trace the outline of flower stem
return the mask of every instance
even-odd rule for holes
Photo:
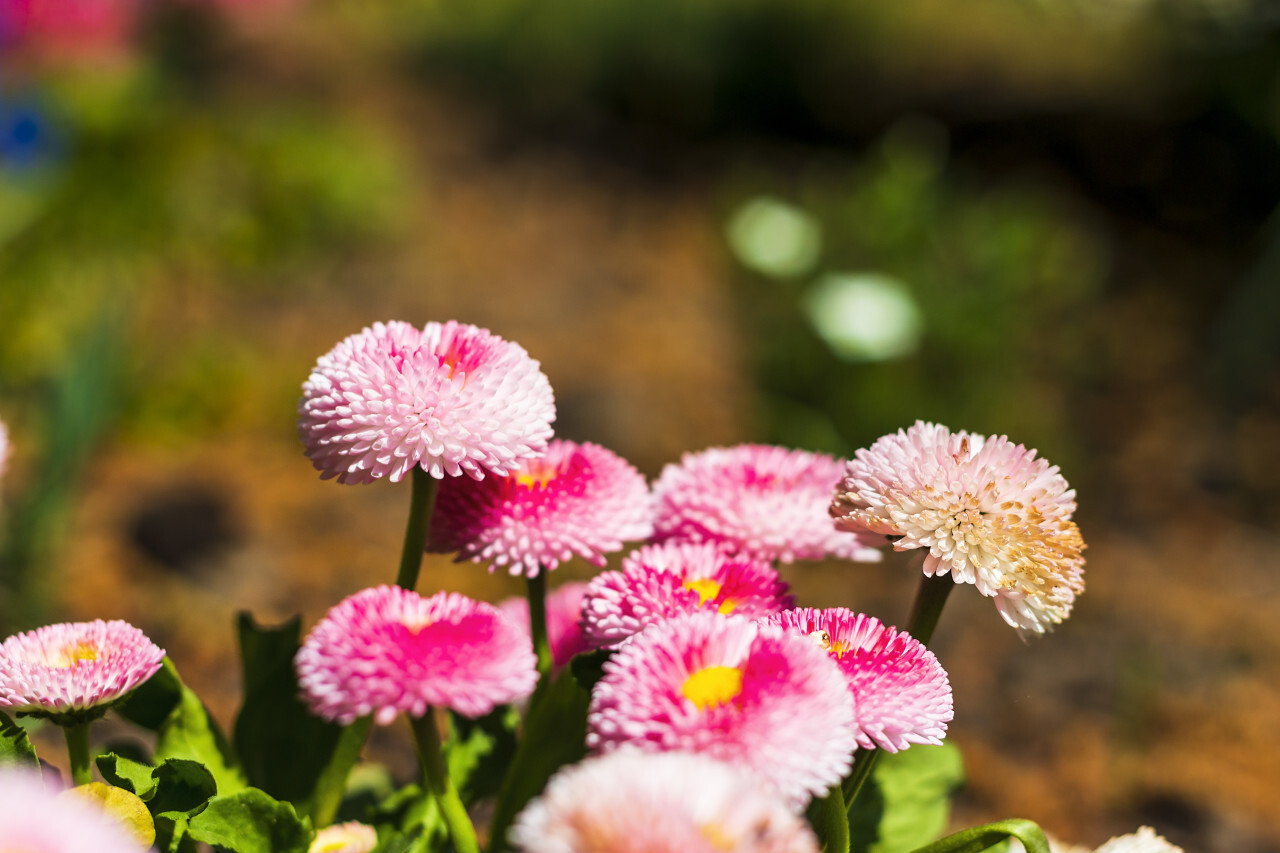
[[[861,747],[857,752],[850,773],[843,781],[841,785],[846,812],[851,812],[858,796],[866,781],[870,776],[880,752],[878,748],[867,749]]]
[[[457,853],[479,853],[479,847],[474,827],[457,790],[449,776],[442,750],[440,737],[430,707],[421,717],[411,718],[420,763],[426,784],[436,801]]]
[[[83,722],[63,727],[68,749],[72,780],[76,786],[92,783],[92,769],[90,755],[89,722]]]
[[[332,823],[339,809],[350,773],[358,759],[372,724],[372,716],[365,716],[342,729],[332,755],[317,781],[310,803],[310,812],[313,824],[317,829],[326,827]]]
[[[531,635],[536,656],[540,683],[549,680],[553,667],[553,658],[548,638],[546,607],[546,573],[541,571],[537,576],[527,578],[527,589]]]
[[[396,583],[403,588],[413,590],[416,586],[439,484],[439,480],[420,467],[416,466],[411,470],[412,490],[411,503],[399,570]]]
[[[924,575],[921,580],[908,621],[906,631],[914,638],[926,646],[930,643],[939,617],[947,598],[956,584],[949,575],[938,575],[930,576]]]
[[[850,830],[840,783],[831,787],[826,796],[814,800],[810,805],[808,812],[809,820],[817,832],[822,843],[822,853],[850,853]]]

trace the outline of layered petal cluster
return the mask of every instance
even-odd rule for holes
[[[583,600],[587,587],[586,583],[575,582],[561,585],[546,596],[547,635],[556,668],[565,666],[575,655],[588,650],[580,619]],[[531,642],[528,599],[521,597],[512,597],[500,603],[498,608],[524,630],[527,638]]]
[[[428,545],[430,551],[444,552],[457,551],[459,560],[488,561],[491,569],[502,565],[512,574],[533,577],[578,555],[596,565],[605,565],[605,553],[620,550],[625,541],[646,539],[652,531],[648,486],[643,476],[625,460],[599,445],[559,440],[551,441],[545,455],[504,476],[475,481],[459,479],[441,482]]]
[[[845,676],[853,701],[855,734],[860,748],[871,749],[878,747],[893,753],[913,744],[940,744],[953,717],[953,696],[947,675],[932,652],[910,635],[886,626],[873,617],[843,608],[824,609],[800,608],[771,616],[767,621],[800,636],[809,637],[826,650]]]
[[[162,665],[165,653],[134,626],[119,620],[95,622],[54,624],[9,637],[0,646],[0,707],[12,712],[51,716],[87,714],[92,717],[104,713],[108,705],[149,679]]]
[[[630,746],[657,752],[682,750],[706,755],[755,772],[773,784],[788,802],[798,805],[843,778],[856,745],[853,730],[853,711],[843,675],[824,651],[808,639],[792,635],[775,626],[759,625],[743,618],[699,610],[652,626],[623,646],[604,666],[605,675],[593,690],[589,709],[587,746],[598,751]]]
[[[360,591],[339,603],[315,626],[294,659],[302,696],[316,716],[345,725],[371,713],[378,724],[390,724],[401,711],[419,718],[432,706],[449,708],[468,716],[479,716],[530,693],[537,681],[536,658],[524,632],[494,606],[444,591],[428,598],[396,586],[381,586]]]
[[[583,630],[591,648],[613,647],[655,623],[677,615],[703,609],[752,618],[764,617],[795,605],[786,585],[769,562],[743,554],[734,554],[712,543],[670,543],[642,547],[625,558],[621,571],[602,572],[589,583],[581,609]]]
[[[917,421],[911,428],[881,438],[868,449],[859,450],[849,463],[830,510],[838,526],[849,531],[893,536],[895,550],[927,549],[923,570],[928,576],[950,573],[957,583],[973,583],[982,594],[993,598],[1002,617],[1014,628],[1041,633],[1068,617],[1076,596],[1083,591],[1083,540],[1073,519],[1075,495],[1056,467],[1003,436],[991,438],[965,432],[952,433],[944,426]]]
[[[835,529],[828,515],[831,495],[844,470],[843,462],[826,455],[772,446],[744,445],[728,448],[714,448],[684,456],[678,465],[667,465],[654,486],[656,514],[654,541],[668,540],[721,543],[724,547],[766,560],[821,559],[831,557],[873,561],[882,557],[874,547],[884,539],[864,533],[851,533]]]
[[[39,773],[13,768],[0,768],[0,845],[0,849],[34,853],[143,853],[144,844],[132,836],[127,829],[88,798],[65,796],[47,790]]]
[[[735,767],[704,756],[679,752],[651,754],[629,749],[589,759],[556,773],[541,796],[531,802],[517,818],[510,835],[516,849],[525,853],[652,853],[656,851],[679,851],[683,853],[818,853],[818,844],[807,823],[784,806],[767,783]]]
[[[308,848],[308,853],[370,853],[377,845],[377,834],[375,828],[366,824],[352,821],[330,826],[319,830]]]
[[[384,477],[397,482],[417,465],[438,479],[466,474],[480,480],[487,472],[502,476],[545,451],[555,414],[552,390],[540,367],[520,346],[477,327],[454,322],[428,324],[420,330],[404,322],[377,323],[345,339],[319,359],[304,387],[299,409],[298,430],[308,456],[324,478],[336,477],[340,483],[367,483]]]

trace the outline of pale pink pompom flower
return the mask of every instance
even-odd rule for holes
[[[743,554],[734,554],[712,543],[668,543],[643,547],[626,556],[621,571],[603,572],[590,581],[582,607],[583,630],[592,648],[616,646],[654,623],[679,615],[702,609],[752,618],[763,617],[795,606],[787,586],[769,562]]]
[[[806,822],[786,807],[769,785],[752,774],[705,756],[681,752],[652,754],[626,749],[586,760],[557,772],[541,795],[529,803],[516,820],[510,835],[514,848],[522,853],[655,853],[662,850],[683,853],[818,853],[818,843]]]
[[[47,790],[40,774],[23,769],[0,768],[0,850],[30,853],[143,853],[143,844],[131,835],[126,828],[87,798],[59,796],[57,791]]]
[[[843,675],[825,651],[806,638],[796,637],[775,626],[759,625],[744,618],[699,611],[655,624],[622,646],[604,666],[604,677],[594,686],[589,709],[587,746],[597,751],[632,746],[649,751],[683,750],[703,754],[755,772],[772,783],[789,803],[798,807],[840,780],[849,769],[854,748],[853,711]]]
[[[455,480],[441,483],[427,546],[433,552],[458,551],[458,560],[488,561],[491,569],[504,566],[512,575],[536,576],[543,571],[549,571],[577,555],[600,567],[605,564],[605,554],[622,549],[624,542],[646,539],[652,531],[648,486],[643,476],[620,456],[596,444],[553,440],[542,458],[529,461],[505,476],[478,481]]]
[[[589,649],[581,625],[581,609],[587,583],[572,582],[559,586],[546,596],[546,610],[548,642],[552,652],[554,666],[558,668],[567,665],[574,656]],[[524,630],[526,637],[531,643],[528,599],[524,597],[512,597],[499,603],[498,608]]]
[[[537,683],[536,659],[523,631],[494,606],[454,593],[441,592],[429,598],[395,586],[381,586],[360,591],[338,603],[311,631],[294,659],[302,697],[317,716],[345,725],[370,714],[381,725],[387,725],[401,712],[420,718],[432,707],[446,707],[473,718],[528,695]]]
[[[308,848],[308,853],[371,853],[377,845],[377,833],[374,827],[354,821],[350,821],[320,829]]]
[[[140,630],[124,621],[97,621],[54,624],[9,637],[0,646],[0,709],[49,717],[96,717],[104,713],[109,705],[147,680],[161,668],[165,653]]]
[[[926,549],[923,571],[927,576],[951,574],[955,582],[974,584],[983,595],[993,598],[1004,620],[1016,629],[1041,633],[1068,617],[1077,595],[1083,592],[1083,540],[1072,518],[1076,495],[1056,468],[1024,446],[1011,443],[1005,436],[991,438],[965,432],[952,433],[944,426],[917,421],[911,428],[879,438],[869,449],[860,449],[849,463],[830,510],[839,528],[894,537],[894,550]]]
[[[667,465],[653,487],[656,508],[654,541],[712,542],[763,559],[790,563],[797,559],[814,560],[835,557],[866,561],[879,561],[881,537],[836,530],[827,514],[832,492],[844,470],[843,462],[827,455],[764,445],[742,445],[685,454],[678,465]]]
[[[933,653],[910,635],[887,626],[875,618],[843,608],[824,609],[800,608],[768,617],[765,621],[807,638],[826,650],[845,676],[853,701],[855,734],[860,748],[896,752],[914,744],[941,744],[953,715],[953,696],[947,675]]]
[[[304,387],[297,426],[307,454],[323,478],[337,477],[340,483],[366,483],[385,477],[395,483],[417,466],[437,478],[509,473],[524,461],[542,455],[551,436],[555,410],[551,386],[537,363],[519,346],[478,327],[456,323],[429,323],[421,330],[401,321],[376,324],[342,341],[318,361]]]

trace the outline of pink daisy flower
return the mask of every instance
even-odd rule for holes
[[[0,0],[0,49],[10,48],[10,43],[27,48],[43,56],[61,60],[115,60],[125,53],[136,26],[139,6],[136,0]]]
[[[1072,518],[1076,497],[1057,468],[1023,446],[1013,444],[1004,436],[990,438],[965,432],[952,433],[944,426],[918,421],[910,429],[882,437],[850,461],[830,511],[841,529],[896,537],[894,550],[925,549],[924,574],[951,574],[955,582],[974,584],[982,594],[993,598],[1002,617],[1014,628],[1041,633],[1068,617],[1076,596],[1083,591],[1083,540]]]
[[[546,788],[518,817],[510,834],[515,848],[523,853],[654,853],[659,850],[686,853],[817,853],[819,844],[807,824],[778,800],[776,792],[754,775],[705,756],[678,752],[650,754],[626,748],[558,771]]]
[[[353,821],[327,827],[318,831],[308,849],[308,853],[370,853],[377,846],[377,831],[371,826]]]
[[[303,388],[298,427],[307,455],[324,478],[337,477],[340,483],[367,483],[383,477],[398,482],[416,465],[437,478],[467,474],[479,480],[488,472],[504,476],[527,460],[545,452],[556,410],[550,384],[533,359],[519,346],[478,327],[456,323],[429,323],[421,330],[401,321],[375,325],[347,338],[321,357]]]
[[[564,667],[576,655],[589,649],[580,622],[582,604],[587,585],[578,581],[562,585],[549,593],[546,600],[547,633],[555,667]],[[528,599],[523,597],[512,597],[499,603],[498,607],[515,624],[523,628],[526,637],[532,642],[529,631],[530,622]]]
[[[66,715],[96,717],[105,712],[108,705],[149,679],[162,665],[165,652],[149,640],[140,630],[124,621],[96,622],[54,624],[9,637],[0,646],[0,707],[12,712],[53,717]]]
[[[830,557],[874,561],[882,556],[872,545],[879,544],[878,537],[835,530],[828,515],[831,493],[844,471],[844,463],[826,455],[764,445],[743,445],[730,448],[714,448],[695,454],[685,454],[679,465],[667,465],[654,486],[656,509],[654,541],[712,542],[763,559],[790,563],[797,559],[815,560]]]
[[[458,551],[458,560],[488,561],[491,567],[506,566],[511,574],[532,577],[578,555],[598,566],[605,565],[604,553],[621,550],[624,541],[646,539],[652,531],[648,486],[642,475],[621,457],[596,444],[553,440],[542,458],[527,462],[519,469],[503,477],[476,482],[458,480],[441,483],[427,549],[436,552]]]
[[[680,614],[706,609],[751,619],[766,616],[794,606],[794,599],[787,593],[788,587],[769,562],[744,555],[734,555],[711,543],[670,543],[639,548],[624,560],[622,570],[601,573],[589,583],[582,609],[583,630],[592,648],[615,646],[650,625]]]
[[[121,824],[87,798],[64,796],[46,790],[42,777],[36,772],[11,768],[0,768],[0,844],[5,845],[0,849],[36,853],[141,853],[143,845]]]
[[[806,638],[792,636],[776,626],[758,625],[744,618],[700,610],[652,626],[623,646],[604,666],[604,677],[594,688],[589,709],[587,746],[598,751],[631,745],[650,751],[682,750],[704,754],[750,770],[773,783],[785,799],[798,807],[811,795],[824,792],[847,773],[856,743],[853,731],[853,711],[844,677],[825,651]]]
[[[420,718],[432,706],[449,708],[468,716],[479,716],[531,693],[537,681],[536,658],[521,629],[491,605],[445,591],[428,598],[395,586],[381,586],[360,591],[339,603],[315,626],[296,655],[295,664],[303,697],[317,716],[346,725],[370,713],[380,725],[390,724],[401,711]]]
[[[932,652],[908,634],[886,626],[873,617],[840,608],[826,609],[800,608],[768,617],[767,622],[811,639],[827,650],[846,678],[853,701],[855,735],[860,748],[895,752],[914,744],[940,744],[953,717],[953,698],[947,675]]]

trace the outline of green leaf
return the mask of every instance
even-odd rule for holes
[[[850,846],[849,825],[841,786],[838,782],[830,788],[826,796],[815,799],[810,803],[807,816],[818,837],[823,853],[849,853]]]
[[[525,722],[523,735],[498,797],[492,826],[490,853],[499,853],[506,849],[506,834],[515,817],[531,799],[540,793],[553,773],[563,766],[581,759],[585,754],[586,719],[590,693],[581,687],[571,671],[563,671],[531,711]]]
[[[450,712],[450,731],[444,749],[450,775],[464,803],[470,805],[480,799],[497,793],[516,749],[515,733],[519,725],[519,712],[512,706],[502,706],[485,716],[474,719]]]
[[[0,711],[0,765],[24,766],[33,769],[39,769],[39,761],[25,729],[4,713]]]
[[[152,731],[158,730],[180,701],[185,688],[171,659],[166,657],[160,670],[113,707],[116,713],[135,724]]]
[[[263,791],[253,788],[247,788],[229,796],[220,796],[210,800],[206,808],[189,821],[188,832],[192,839],[234,853],[306,853],[314,833],[307,822],[299,818],[291,804],[275,800]]]
[[[962,763],[958,749],[947,742],[940,746],[916,745],[900,752],[882,754],[849,814],[852,853],[900,853],[918,848],[937,838],[945,829],[948,821],[950,796],[963,780]]]
[[[198,762],[175,758],[166,760],[152,771],[156,791],[147,803],[153,814],[174,814],[181,813],[189,816],[195,813],[217,794],[216,782],[210,771]]]
[[[590,692],[593,688],[604,676],[604,664],[611,659],[615,652],[609,649],[599,649],[594,651],[581,653],[573,657],[569,664],[569,668],[575,678],[583,689]]]
[[[155,767],[112,753],[97,756],[96,765],[104,780],[114,786],[133,793],[145,801],[150,799],[154,793],[156,785],[153,775]]]
[[[181,689],[179,701],[158,729],[154,757],[159,761],[172,758],[188,759],[204,765],[212,775],[221,794],[230,794],[245,788],[245,782],[224,736],[197,695],[184,685]]]
[[[293,661],[299,647],[301,621],[299,616],[278,627],[264,628],[256,624],[249,613],[241,612],[237,624],[241,655],[245,699],[234,727],[234,746],[249,783],[273,796],[301,806],[313,796],[318,780],[333,757],[343,729],[314,716],[301,701]]]
[[[1009,838],[1018,838],[1028,853],[1050,853],[1050,846],[1041,829],[1033,822],[1023,819],[1009,819],[963,830],[919,849],[914,853],[978,853],[1003,843]]]

